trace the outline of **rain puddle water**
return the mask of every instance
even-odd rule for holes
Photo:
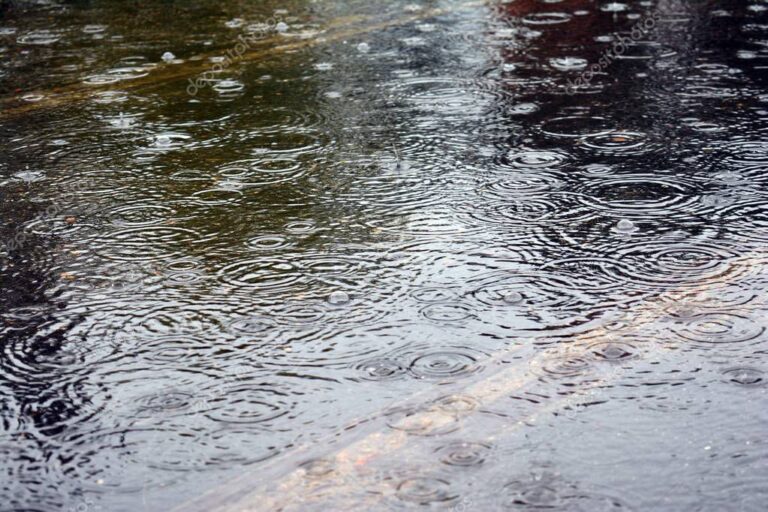
[[[763,1],[625,1],[311,1],[69,2],[0,2],[0,496],[3,510],[352,510],[598,510],[763,511],[768,500],[768,360],[768,272],[768,7]]]

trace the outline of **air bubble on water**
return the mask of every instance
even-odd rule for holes
[[[626,219],[623,219],[618,222],[616,226],[616,230],[621,233],[633,233],[638,229],[634,223],[630,220]]]
[[[357,50],[361,53],[366,53],[370,51],[370,45],[367,43],[363,42],[357,45]]]
[[[225,26],[229,28],[237,28],[241,27],[244,23],[244,20],[241,18],[235,18],[225,22]]]
[[[134,124],[134,119],[127,117],[121,112],[117,118],[110,119],[110,124],[114,127],[123,129],[132,127]]]
[[[284,33],[288,31],[289,30],[289,26],[284,22],[280,22],[275,26],[275,30],[279,33]]]
[[[164,147],[168,147],[172,145],[172,138],[166,135],[158,135],[156,138],[155,142],[157,146]]]
[[[105,31],[107,26],[95,24],[90,24],[83,27],[82,31],[87,34],[99,34]]]
[[[628,9],[628,6],[625,4],[617,2],[611,2],[602,6],[601,5],[601,10],[605,12],[622,12]]]
[[[347,303],[351,300],[349,296],[346,292],[340,291],[333,291],[328,297],[328,302],[332,305],[342,305]]]
[[[565,56],[567,57],[559,57],[550,59],[550,65],[554,68],[561,71],[568,71],[581,70],[587,67],[588,61],[585,59],[577,57]]]
[[[517,291],[511,291],[504,293],[503,298],[504,302],[508,304],[520,304],[524,299],[523,295]]]
[[[166,51],[162,56],[161,59],[166,62],[170,62],[176,59],[176,56],[171,52]]]

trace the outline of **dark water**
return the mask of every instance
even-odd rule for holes
[[[249,498],[253,510],[348,510],[352,509],[764,511],[768,500],[767,256],[768,228],[768,4],[762,1],[456,1],[102,2],[4,2],[0,17],[0,237],[0,510],[168,510],[242,475],[273,501]],[[377,445],[384,454],[358,454],[351,470],[340,465],[359,440],[376,435],[406,435],[405,446]],[[425,425],[414,414],[425,410],[440,420]]]

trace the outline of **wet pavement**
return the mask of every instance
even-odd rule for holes
[[[0,510],[400,510],[602,510],[763,511],[768,500],[767,422],[768,198],[768,3],[757,1],[415,1],[163,2],[1,2],[0,6]]]

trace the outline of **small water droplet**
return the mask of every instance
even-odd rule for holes
[[[176,59],[176,56],[171,52],[167,51],[161,57],[164,62],[170,62]]]
[[[633,222],[627,219],[622,219],[617,223],[616,230],[621,233],[630,233],[634,232],[638,229]]]
[[[503,298],[504,302],[508,304],[519,304],[523,302],[524,298],[520,292],[516,291],[511,291],[504,293]]]
[[[279,33],[284,33],[288,31],[289,30],[289,26],[284,22],[280,22],[275,26],[275,30]]]
[[[328,297],[328,302],[333,305],[342,305],[347,303],[351,300],[349,296],[346,292],[340,291],[333,291]]]
[[[367,43],[363,42],[357,45],[357,50],[362,53],[366,53],[370,51],[370,45]]]

